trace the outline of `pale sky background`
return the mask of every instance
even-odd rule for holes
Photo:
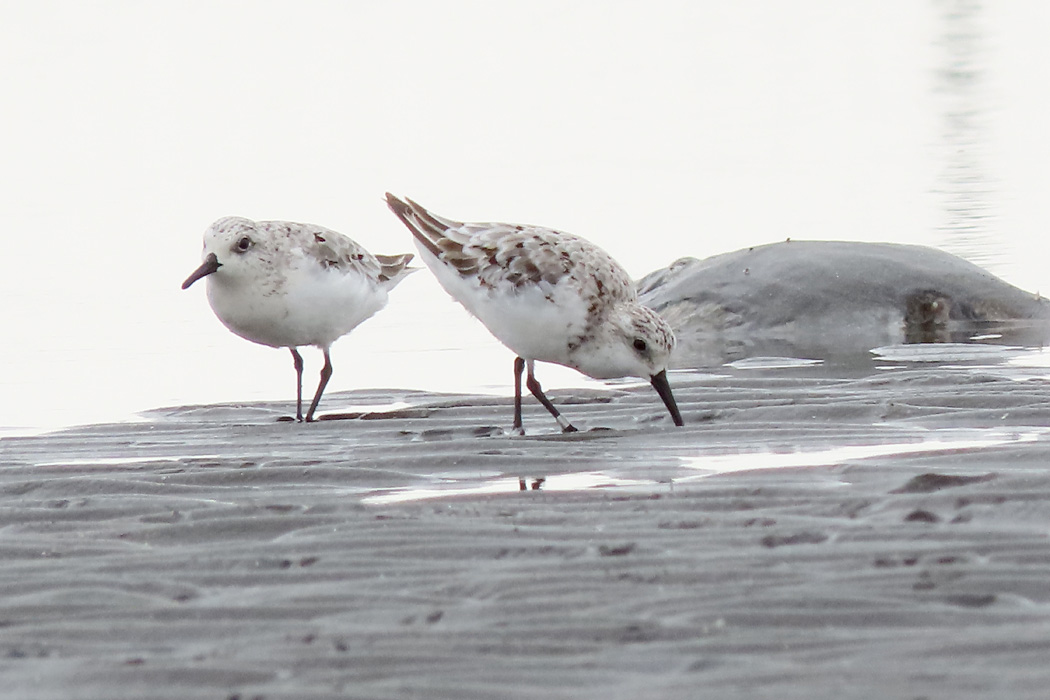
[[[951,2],[947,0],[660,1],[350,2],[0,0],[0,220],[3,224],[0,427],[47,427],[131,417],[136,411],[175,404],[295,398],[290,355],[233,337],[213,316],[200,285],[183,292],[178,285],[199,263],[201,233],[225,214],[313,222],[341,231],[379,254],[412,251],[408,234],[382,204],[384,190],[406,195],[451,218],[544,224],[583,235],[604,247],[637,277],[687,254],[700,257],[786,237],[911,242],[939,246],[969,257],[1031,292],[1050,289],[1045,262],[1050,143],[1046,125],[1050,74],[1050,3],[1034,0]],[[395,290],[387,309],[333,346],[335,373],[328,391],[376,386],[509,393],[512,358],[422,271]],[[978,242],[949,235],[959,216],[946,211],[946,167],[961,160],[973,180]],[[962,88],[951,88],[942,73],[962,45],[977,74]],[[550,389],[581,380],[569,370],[544,368],[540,377]],[[308,386],[315,382],[320,353],[306,351]],[[946,116],[972,114],[961,132]],[[971,7],[963,20],[946,19],[958,7]]]

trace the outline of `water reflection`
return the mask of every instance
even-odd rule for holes
[[[988,112],[985,79],[987,55],[985,51],[986,13],[981,0],[934,0],[939,13],[940,34],[936,42],[942,61],[935,73],[935,92],[939,98],[942,159],[938,187],[943,209],[943,222],[938,228],[939,247],[1001,274],[1002,263],[1009,258],[1008,242],[994,231],[996,189],[987,167]]]
[[[717,475],[746,471],[828,466],[882,457],[895,457],[988,449],[1007,444],[1029,443],[1045,437],[1047,429],[1027,428],[1022,430],[978,429],[940,430],[925,439],[908,442],[891,442],[883,444],[835,445],[815,449],[802,447],[785,450],[701,450],[693,456],[683,457],[676,473],[654,476],[648,469],[628,472],[621,470],[573,472],[532,479],[497,476],[446,478],[419,485],[378,490],[362,498],[362,503],[374,506],[452,498],[479,498],[514,494],[522,491],[573,492],[614,488],[621,491],[657,491]]]

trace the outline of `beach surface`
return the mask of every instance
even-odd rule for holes
[[[676,372],[671,380],[687,426],[675,429],[649,386],[620,384],[605,390],[548,390],[581,432],[563,436],[541,406],[527,402],[525,437],[510,434],[511,398],[366,390],[326,396],[317,424],[281,422],[289,403],[182,407],[152,411],[140,420],[0,440],[0,696],[15,698],[455,698],[1045,698],[1050,679],[1050,392],[1045,369],[1015,362],[1015,355],[942,346],[934,359],[904,345],[862,364],[833,366],[756,359],[706,372]]]

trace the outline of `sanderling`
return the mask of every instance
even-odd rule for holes
[[[489,329],[505,345],[517,354],[514,365],[515,387],[514,428],[521,433],[521,374],[527,366],[527,388],[555,418],[565,433],[577,430],[548,400],[534,374],[535,360],[565,365],[597,379],[631,376],[647,377],[667,407],[676,426],[684,425],[666,376],[668,360],[675,343],[673,332],[661,317],[638,302],[634,284],[622,267],[602,249],[577,236],[540,227],[494,223],[465,223],[438,217],[407,198],[403,201],[388,193],[387,204],[412,233],[421,256],[446,291]]]
[[[235,216],[217,220],[204,234],[203,264],[181,284],[184,290],[203,277],[207,277],[207,296],[214,313],[230,331],[250,341],[273,347],[287,347],[291,351],[297,376],[296,420],[302,421],[302,383],[303,361],[297,347],[311,345],[322,350],[325,362],[320,374],[320,381],[304,420],[311,421],[332,371],[330,344],[387,305],[388,291],[413,269],[406,267],[413,254],[389,256],[373,255],[345,235],[315,225],[278,221],[253,221]]]

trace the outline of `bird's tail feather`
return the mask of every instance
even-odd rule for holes
[[[406,226],[421,245],[436,256],[440,257],[452,242],[446,235],[449,230],[463,225],[462,223],[446,219],[433,214],[420,205],[407,198],[403,201],[392,194],[386,193],[386,200],[389,207],[393,212]],[[461,244],[455,243],[453,247],[461,247]]]
[[[380,264],[380,281],[389,288],[393,288],[406,276],[419,269],[417,268],[408,267],[408,263],[413,259],[414,255],[409,253],[394,255],[375,255],[375,257]]]

